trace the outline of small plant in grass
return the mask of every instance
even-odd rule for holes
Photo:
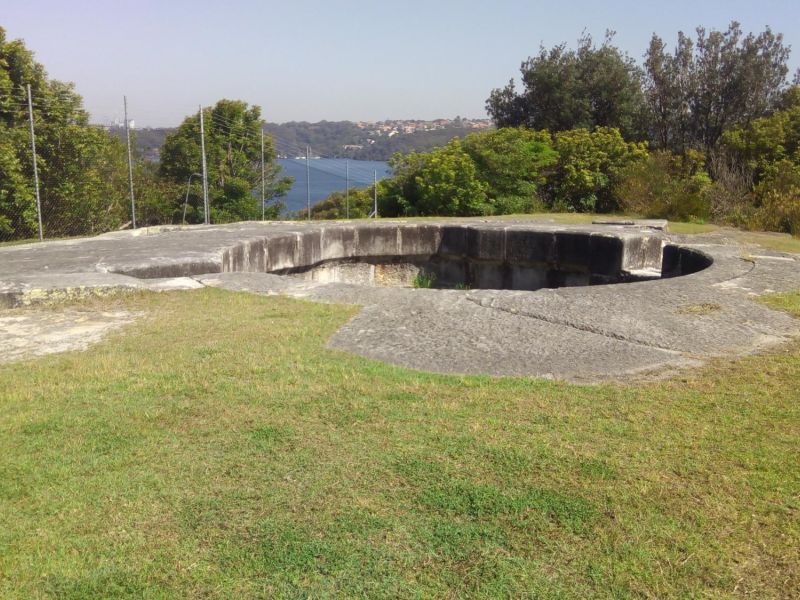
[[[413,288],[427,289],[431,288],[435,285],[436,278],[435,274],[431,273],[425,273],[421,271],[417,274],[412,282]]]

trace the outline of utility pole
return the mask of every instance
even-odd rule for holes
[[[266,220],[265,219],[265,174],[264,151],[264,130],[262,124],[261,131],[261,197],[262,217],[262,221]]]
[[[203,189],[204,211],[204,221],[207,226],[210,222],[210,216],[208,196],[208,192],[207,169],[204,136],[204,119],[202,106],[200,106],[199,111],[201,144],[202,166]]]
[[[130,199],[131,203],[132,228],[136,230],[136,223],[135,206],[133,180],[132,160],[131,149],[130,130],[127,109],[127,99],[124,95],[124,111],[125,127],[127,143],[128,167]]]
[[[311,203],[310,180],[310,146],[307,145],[306,152],[307,190],[307,220],[311,221]]]
[[[346,218],[349,219],[349,160],[346,160]]]
[[[42,217],[37,163],[34,127],[32,100],[31,86],[27,83],[28,108],[29,112],[30,131],[31,141],[32,155],[34,175],[36,200],[38,221],[39,237],[40,241],[43,241],[43,234]]]
[[[378,218],[378,214],[377,191],[377,172],[375,169],[374,174],[374,218],[376,219]]]

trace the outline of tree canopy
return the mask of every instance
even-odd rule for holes
[[[783,45],[782,35],[773,33],[769,28],[757,35],[751,33],[744,35],[738,23],[734,22],[724,31],[697,29],[695,41],[679,32],[675,49],[669,53],[664,42],[656,34],[652,37],[645,59],[645,94],[649,112],[650,134],[657,146],[681,152],[690,147],[708,150],[715,148],[726,129],[743,126],[766,114],[776,106],[787,83],[789,48]]]
[[[642,132],[643,98],[641,88],[641,72],[632,59],[612,44],[613,32],[609,32],[601,46],[596,46],[591,36],[585,35],[579,41],[578,48],[574,50],[562,44],[549,49],[541,47],[538,55],[529,58],[521,64],[521,79],[524,89],[518,94],[513,78],[505,88],[493,90],[486,103],[487,111],[498,127],[524,126],[533,129],[545,129],[556,131],[578,128],[609,127],[618,128],[627,136],[638,137]]]
[[[43,66],[37,62],[21,40],[7,40],[4,29],[0,28],[0,239],[15,237],[35,237],[38,229],[28,117],[26,85],[30,84],[32,90],[43,226],[48,237],[94,233],[116,227],[130,218],[125,189],[125,162],[124,147],[104,130],[89,125],[87,112],[83,109],[82,100],[71,84],[49,79]]]
[[[214,106],[203,109],[210,209],[212,222],[226,222],[261,218],[260,192],[253,194],[261,187],[261,128],[263,124],[258,106],[249,106],[244,101],[222,99]],[[201,171],[200,114],[187,117],[175,131],[167,136],[162,149],[160,168],[161,175],[178,183],[186,183],[191,174]],[[264,151],[266,198],[270,202],[265,214],[274,219],[283,207],[277,200],[291,186],[291,178],[280,178],[280,166],[274,162],[275,153],[271,138],[266,134]],[[190,191],[191,207],[188,220],[200,221],[203,210],[201,193],[195,188]]]

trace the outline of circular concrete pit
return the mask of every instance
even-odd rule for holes
[[[703,252],[671,244],[664,244],[662,236],[649,231],[629,232],[551,231],[530,229],[499,229],[462,225],[438,226],[400,225],[389,229],[381,227],[310,231],[286,238],[280,236],[265,241],[265,247],[255,249],[258,256],[265,255],[264,270],[273,274],[294,276],[311,282],[406,287],[411,287],[423,280],[427,287],[450,289],[500,289],[532,291],[547,288],[625,283],[691,274],[710,266],[714,260]],[[245,254],[230,255],[227,271],[259,270],[261,265],[245,259]],[[247,254],[248,260],[254,250],[250,248]]]
[[[798,256],[742,247],[722,234],[685,237],[669,234],[647,223],[565,226],[528,220],[444,219],[420,222],[264,223],[144,229],[89,238],[0,249],[0,305],[17,306],[126,289],[183,289],[212,286],[264,294],[282,294],[319,301],[362,305],[362,309],[327,342],[330,347],[408,367],[438,372],[541,376],[578,381],[596,381],[695,365],[710,356],[738,356],[781,343],[799,334],[798,321],[753,301],[758,294],[800,288]],[[407,288],[419,273],[436,276],[438,290]]]

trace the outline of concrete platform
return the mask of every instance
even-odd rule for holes
[[[800,256],[744,248],[721,234],[685,237],[667,234],[660,223],[613,223],[574,227],[525,220],[445,219],[433,221],[392,221],[340,223],[244,223],[224,226],[152,229],[110,234],[94,238],[0,248],[0,304],[9,307],[36,305],[72,297],[137,289],[189,289],[206,285],[265,294],[284,294],[316,301],[358,304],[365,308],[330,340],[330,346],[403,366],[436,372],[539,376],[577,381],[595,381],[644,373],[659,373],[698,364],[710,356],[739,356],[779,344],[800,334],[800,322],[752,301],[762,293],[800,289]],[[563,283],[634,282],[538,290],[492,289],[441,290],[380,287],[310,280],[301,273],[332,260],[382,260],[399,256],[414,261],[435,257],[489,285],[534,286],[544,272]],[[666,278],[649,281],[656,258]]]

